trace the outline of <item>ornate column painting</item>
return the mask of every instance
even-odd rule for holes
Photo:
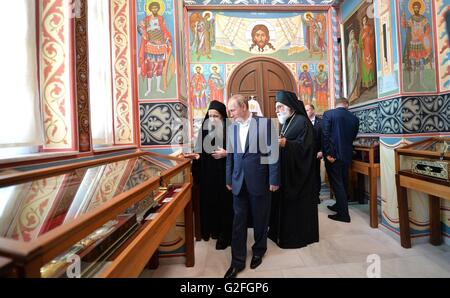
[[[188,99],[188,66],[187,55],[188,47],[186,43],[187,38],[185,31],[185,16],[186,16],[184,8],[183,1],[176,1],[177,5],[177,16],[178,38],[177,42],[178,62],[178,77],[180,81],[179,84],[179,96],[182,100],[187,101]]]
[[[89,96],[89,78],[88,51],[86,50],[88,46],[87,15],[87,0],[78,0],[78,11],[79,15],[75,18],[75,27],[76,75],[76,93],[78,124],[78,132],[79,152],[89,152],[92,146],[91,141],[90,116],[89,111],[90,111]]]
[[[427,0],[399,0],[398,4],[401,47],[402,75],[403,93],[436,92],[436,70],[434,46],[434,36],[431,1]]]
[[[42,106],[44,122],[44,136],[45,140],[44,149],[71,149],[74,147],[72,126],[73,118],[72,94],[70,76],[71,69],[70,64],[71,31],[70,26],[71,18],[72,14],[69,8],[69,0],[47,0],[45,1],[40,1],[40,48],[39,52],[40,56],[40,75]]]
[[[174,3],[172,0],[137,0],[136,10],[137,24],[137,49],[138,95],[140,100],[151,99],[177,99],[177,83],[176,66],[174,16],[175,16]]]
[[[344,23],[344,44],[345,58],[346,88],[347,92],[346,96],[352,105],[359,104],[378,97],[377,88],[377,77],[375,35],[374,23],[373,4],[368,2],[363,2],[348,19]]]
[[[114,115],[114,140],[115,144],[130,144],[134,142],[133,137],[133,110],[131,74],[131,66],[130,61],[131,57],[130,36],[129,1],[123,0],[111,0],[111,18],[112,22],[111,27],[112,40],[113,84],[113,95],[114,101],[113,105]]]
[[[383,97],[399,93],[398,53],[397,32],[397,26],[395,16],[395,3],[389,0],[379,0],[377,4],[375,13],[380,17],[375,20],[376,28],[377,49],[378,57],[377,61],[378,73],[378,93],[379,97]]]

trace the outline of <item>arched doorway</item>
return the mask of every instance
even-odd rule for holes
[[[229,95],[237,94],[241,94],[247,97],[254,95],[259,103],[264,116],[270,118],[276,118],[275,107],[275,96],[277,91],[282,90],[287,90],[297,93],[296,81],[291,71],[281,62],[275,59],[267,57],[254,57],[242,62],[233,72],[228,82],[227,89]]]

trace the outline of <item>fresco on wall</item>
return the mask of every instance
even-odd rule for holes
[[[328,67],[323,63],[315,64],[301,63],[297,65],[298,74],[298,78],[299,98],[306,104],[312,104],[316,107],[316,112],[320,114],[324,112],[328,109],[329,85],[328,71]]]
[[[363,2],[361,6],[344,22],[344,42],[345,58],[346,88],[347,92],[346,96],[349,100],[350,104],[359,104],[377,98],[377,75],[374,21],[373,14],[369,13],[369,8],[372,7],[372,3]]]
[[[450,90],[450,45],[449,41],[450,27],[450,0],[436,0],[436,5],[438,40],[439,62],[439,75],[440,87],[441,91],[446,91]]]
[[[239,5],[243,6],[244,5],[292,5],[296,4],[305,5],[327,5],[338,4],[341,0],[184,0],[185,5],[219,5],[224,6]]]
[[[293,13],[281,12],[274,13],[268,12],[253,12],[223,11],[219,12],[203,11],[194,11],[189,14],[191,63],[206,62],[239,62],[256,55],[264,55],[273,57],[283,61],[312,61],[319,60],[327,61],[327,14],[312,12]]]
[[[182,1],[177,1],[177,20],[178,32],[177,51],[179,56],[178,67],[178,72],[179,76],[180,84],[179,94],[182,99],[187,101],[188,97],[188,92],[187,88],[188,80],[187,71],[188,73],[187,57],[186,53],[187,49],[186,45],[185,22],[184,20],[185,14],[183,3]]]
[[[398,0],[399,10],[401,47],[402,51],[403,92],[432,92],[436,91],[436,75],[434,61],[434,49],[433,40],[434,36],[432,20],[432,13],[431,2],[428,0]]]
[[[194,12],[190,14],[189,22],[192,35],[192,41],[191,48],[195,54],[197,62],[203,56],[211,60],[211,51],[215,44],[215,20],[212,12],[208,11],[202,12]]]
[[[195,119],[202,119],[206,113],[210,101],[215,100],[222,102],[225,102],[225,91],[226,87],[225,80],[225,69],[224,65],[214,64],[195,64],[191,66],[190,95],[193,111],[193,115]]]
[[[137,31],[138,73],[138,79],[139,99],[164,99],[177,97],[176,69],[176,57],[174,49],[175,45],[174,36],[174,8],[172,0],[137,0]]]
[[[377,42],[377,48],[378,57],[377,61],[378,77],[377,75],[378,93],[379,97],[383,97],[399,93],[398,62],[398,47],[396,33],[397,26],[395,16],[395,3],[389,0],[379,0],[376,9],[375,15],[380,17],[375,19],[375,30]]]

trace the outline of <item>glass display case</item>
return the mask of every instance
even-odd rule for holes
[[[3,200],[0,207],[0,255],[12,260],[21,277],[66,277],[72,274],[82,277],[134,277],[140,274],[167,233],[175,224],[178,216],[184,211],[186,230],[185,228],[186,262],[187,266],[194,266],[190,161],[146,152],[136,153],[90,161],[78,162],[52,168],[21,172],[10,172],[0,177],[0,193]]]
[[[373,229],[378,227],[378,213],[377,190],[377,180],[380,175],[380,163],[379,142],[379,138],[375,137],[357,137],[353,144],[353,149],[354,153],[351,168],[351,172],[356,175],[356,181],[353,192],[360,203],[365,203],[364,199],[365,197],[365,176],[367,176],[369,180],[369,196],[370,200],[369,204],[370,208],[370,225]]]
[[[434,245],[440,245],[442,242],[440,216],[440,199],[445,199],[450,200],[450,182],[448,174],[450,159],[450,149],[449,151],[450,138],[442,138],[433,137],[395,149],[396,182],[397,186],[397,196],[399,213],[401,245],[406,248],[411,247],[411,243],[408,210],[407,189],[413,190],[428,194],[430,206],[429,211],[431,236],[430,237],[430,243]]]
[[[380,156],[379,151],[379,137],[357,137],[353,143],[354,154],[353,155],[353,160],[361,161],[367,163],[371,163],[370,152],[373,152],[373,163],[379,163]]]

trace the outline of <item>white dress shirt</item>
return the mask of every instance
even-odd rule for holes
[[[251,112],[249,117],[246,121],[240,122],[238,122],[239,128],[239,133],[241,148],[241,153],[243,153],[245,152],[245,148],[247,136],[249,131],[249,127],[252,119],[252,115]]]
[[[314,126],[316,118],[315,116],[311,119],[310,119],[312,123],[313,127]]]

